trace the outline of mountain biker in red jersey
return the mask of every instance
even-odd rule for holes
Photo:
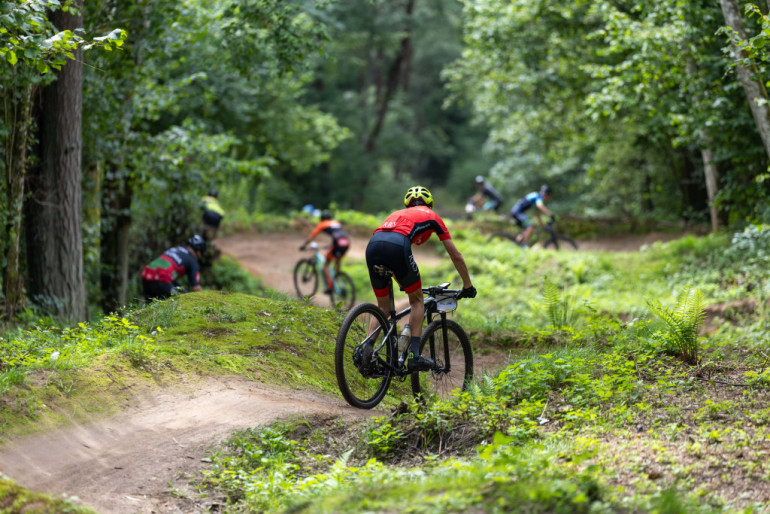
[[[435,231],[444,246],[463,282],[463,287],[460,297],[472,298],[476,296],[476,289],[472,284],[464,258],[454,244],[447,228],[440,216],[433,211],[433,197],[426,187],[416,186],[409,189],[404,198],[405,209],[394,211],[374,233],[368,244],[366,251],[366,259],[371,284],[381,310],[386,313],[390,310],[389,289],[389,278],[381,275],[375,271],[375,266],[384,266],[393,272],[395,279],[408,295],[411,308],[409,322],[411,329],[411,336],[407,367],[409,371],[423,371],[432,369],[436,365],[433,361],[420,355],[420,339],[424,314],[424,300],[419,270],[412,253],[411,244],[424,244]]]
[[[181,275],[186,275],[192,291],[201,291],[199,261],[206,247],[206,242],[201,236],[197,234],[188,239],[186,247],[179,246],[171,248],[147,265],[142,272],[143,293],[145,300],[149,302],[154,299],[162,299],[170,297],[174,290],[174,283]]]
[[[340,222],[333,219],[329,211],[323,211],[320,216],[321,221],[317,225],[305,241],[300,247],[300,250],[304,250],[307,245],[322,231],[330,235],[332,239],[332,244],[326,256],[323,268],[323,271],[326,284],[326,289],[325,293],[330,293],[334,287],[329,268],[331,262],[333,261],[335,265],[335,272],[339,274],[341,267],[341,261],[343,257],[348,250],[350,245],[350,238],[344,231]]]

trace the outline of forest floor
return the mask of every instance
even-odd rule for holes
[[[202,498],[189,486],[190,478],[208,466],[204,460],[220,441],[235,430],[294,416],[313,419],[320,423],[334,419],[353,420],[383,412],[363,411],[349,407],[339,398],[331,398],[303,391],[274,388],[242,378],[210,378],[203,382],[180,384],[170,389],[156,389],[151,395],[130,401],[119,415],[88,424],[79,424],[7,442],[0,449],[0,471],[31,491],[78,497],[85,504],[103,513],[168,513],[216,510],[223,498]],[[305,233],[298,232],[238,234],[219,238],[216,244],[223,253],[240,261],[244,268],[262,279],[265,285],[293,295],[292,273]],[[643,245],[674,238],[669,233],[579,242],[581,249],[635,250]],[[415,250],[417,263],[436,263],[440,257],[430,249]],[[479,357],[479,368],[494,367],[505,359],[503,355],[488,354]],[[366,237],[356,238],[348,255],[363,259]]]

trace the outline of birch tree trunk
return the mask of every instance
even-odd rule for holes
[[[753,116],[767,155],[770,157],[770,111],[768,107],[768,95],[763,81],[752,78],[757,75],[757,70],[738,64],[736,68]],[[726,25],[734,30],[737,36],[744,41],[748,39],[741,13],[737,0],[720,0],[721,5]],[[737,62],[748,56],[733,41],[731,45],[734,55],[734,60]]]

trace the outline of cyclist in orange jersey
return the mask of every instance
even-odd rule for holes
[[[304,250],[309,243],[319,234],[323,232],[327,233],[332,239],[332,245],[327,253],[323,268],[324,277],[326,284],[325,294],[330,294],[334,287],[329,267],[331,262],[334,262],[335,268],[335,272],[339,274],[341,267],[341,260],[348,250],[350,245],[350,239],[346,232],[343,230],[340,222],[334,219],[329,211],[323,211],[320,216],[320,221],[302,245],[300,246],[300,250]]]

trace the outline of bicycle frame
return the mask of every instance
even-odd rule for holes
[[[388,316],[388,330],[380,344],[372,352],[376,354],[381,350],[385,344],[389,344],[397,352],[397,322],[411,313],[411,305],[397,312],[395,306],[395,299],[392,275],[386,272],[390,279],[389,290],[390,310]],[[433,287],[423,288],[423,293],[428,295],[424,302],[424,319],[429,324],[433,319],[433,314],[438,314],[442,321],[446,321],[446,312],[436,310],[438,303],[434,296],[438,291],[457,294],[459,290],[446,289],[448,282]],[[407,376],[412,373],[405,370],[402,365],[409,350],[407,346],[398,359],[398,365],[395,367],[388,363],[384,362],[394,375],[401,377]],[[451,370],[451,366],[448,347],[444,346],[446,368],[447,372]],[[444,323],[442,329],[444,340],[446,340],[447,334],[446,324]],[[379,333],[379,325],[370,335]],[[433,352],[435,343],[431,339],[430,344]]]
[[[326,282],[326,278],[323,271],[323,268],[326,263],[326,257],[321,253],[319,245],[315,241],[310,243],[310,247],[314,252],[313,258],[316,264],[317,271],[322,282],[324,285]],[[329,270],[334,288],[335,294],[339,294],[340,290],[337,282],[337,278],[335,268],[330,265]]]

